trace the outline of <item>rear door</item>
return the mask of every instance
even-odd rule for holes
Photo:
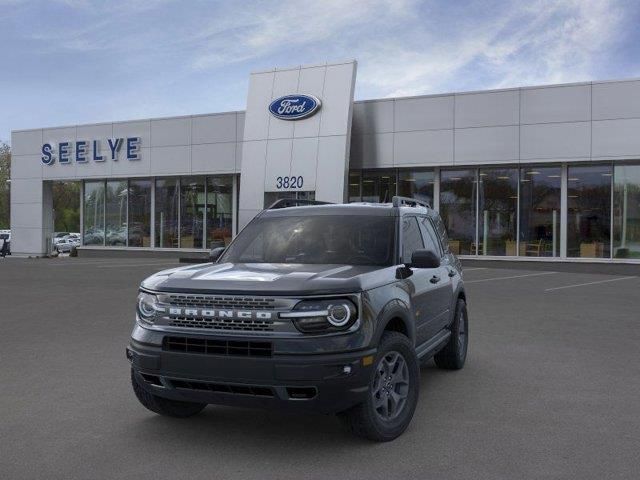
[[[434,281],[434,277],[438,275],[438,269],[411,268],[413,274],[406,279],[412,301],[411,307],[416,321],[416,343],[420,345],[433,336],[437,331],[437,326],[434,322],[438,317],[438,313],[434,306],[435,297],[434,293],[438,286]],[[412,215],[402,216],[401,253],[401,262],[410,265],[412,253],[416,250],[425,248],[423,237],[418,221],[418,217]]]

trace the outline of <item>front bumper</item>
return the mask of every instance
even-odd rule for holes
[[[132,339],[127,349],[127,357],[131,363],[135,377],[142,388],[155,395],[169,399],[212,404],[268,408],[283,408],[294,411],[333,413],[343,411],[363,401],[367,393],[372,365],[370,357],[375,355],[375,349],[336,354],[274,354],[269,357],[252,357],[215,355],[169,351],[164,350],[162,346],[145,344]]]

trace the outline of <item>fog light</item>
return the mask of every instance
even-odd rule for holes
[[[134,354],[127,346],[126,351],[126,356],[127,360],[131,361],[132,363],[134,355]]]

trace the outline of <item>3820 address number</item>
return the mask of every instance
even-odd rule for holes
[[[276,189],[293,189],[302,188],[304,184],[304,180],[302,176],[276,176]]]

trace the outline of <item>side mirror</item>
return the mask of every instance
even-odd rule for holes
[[[209,256],[209,260],[214,263],[215,263],[225,250],[225,247],[218,247],[211,249]]]
[[[420,249],[413,252],[410,266],[414,268],[437,268],[441,265],[441,260],[439,256],[433,251],[424,249]]]

